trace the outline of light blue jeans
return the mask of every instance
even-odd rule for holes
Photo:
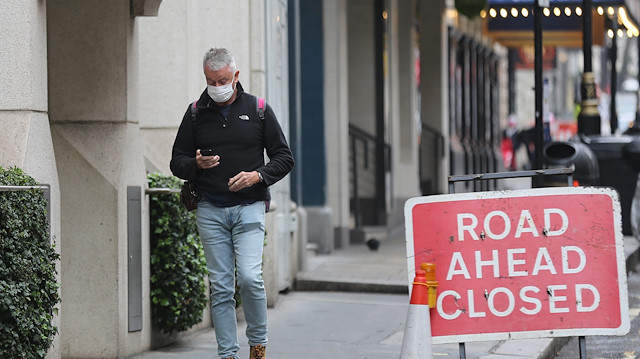
[[[200,237],[204,248],[211,287],[211,313],[218,346],[218,355],[222,358],[235,358],[239,348],[237,336],[236,303],[234,298],[237,267],[237,277],[247,326],[246,333],[250,345],[267,344],[267,312],[266,295],[262,274],[262,260],[265,231],[265,202],[259,201],[252,204],[229,207],[217,207],[203,199],[198,202],[197,215],[197,224]]]

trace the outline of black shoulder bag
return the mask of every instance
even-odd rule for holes
[[[194,211],[197,207],[198,198],[198,194],[196,191],[195,186],[192,182],[186,181],[183,184],[180,195],[180,201],[188,211]]]

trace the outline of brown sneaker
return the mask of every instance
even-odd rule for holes
[[[249,359],[266,359],[266,347],[260,344],[259,344],[255,346],[251,346]]]

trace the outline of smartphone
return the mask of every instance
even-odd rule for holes
[[[213,149],[202,149],[200,152],[202,156],[213,156],[214,154],[214,153]]]

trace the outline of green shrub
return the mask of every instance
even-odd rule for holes
[[[184,331],[202,321],[203,311],[207,302],[205,278],[207,271],[203,249],[197,233],[195,213],[186,211],[179,201],[179,193],[150,195],[151,265],[151,286],[152,320],[155,327],[166,333]],[[180,188],[182,183],[177,177],[158,174],[148,174],[149,188]]]
[[[58,329],[50,323],[56,310],[55,305],[59,302],[56,263],[60,259],[49,238],[49,226],[46,213],[47,203],[42,191],[34,189],[25,191],[0,192],[0,358],[44,358]],[[25,186],[37,186],[37,182],[18,168],[4,169],[0,166],[0,185]]]

